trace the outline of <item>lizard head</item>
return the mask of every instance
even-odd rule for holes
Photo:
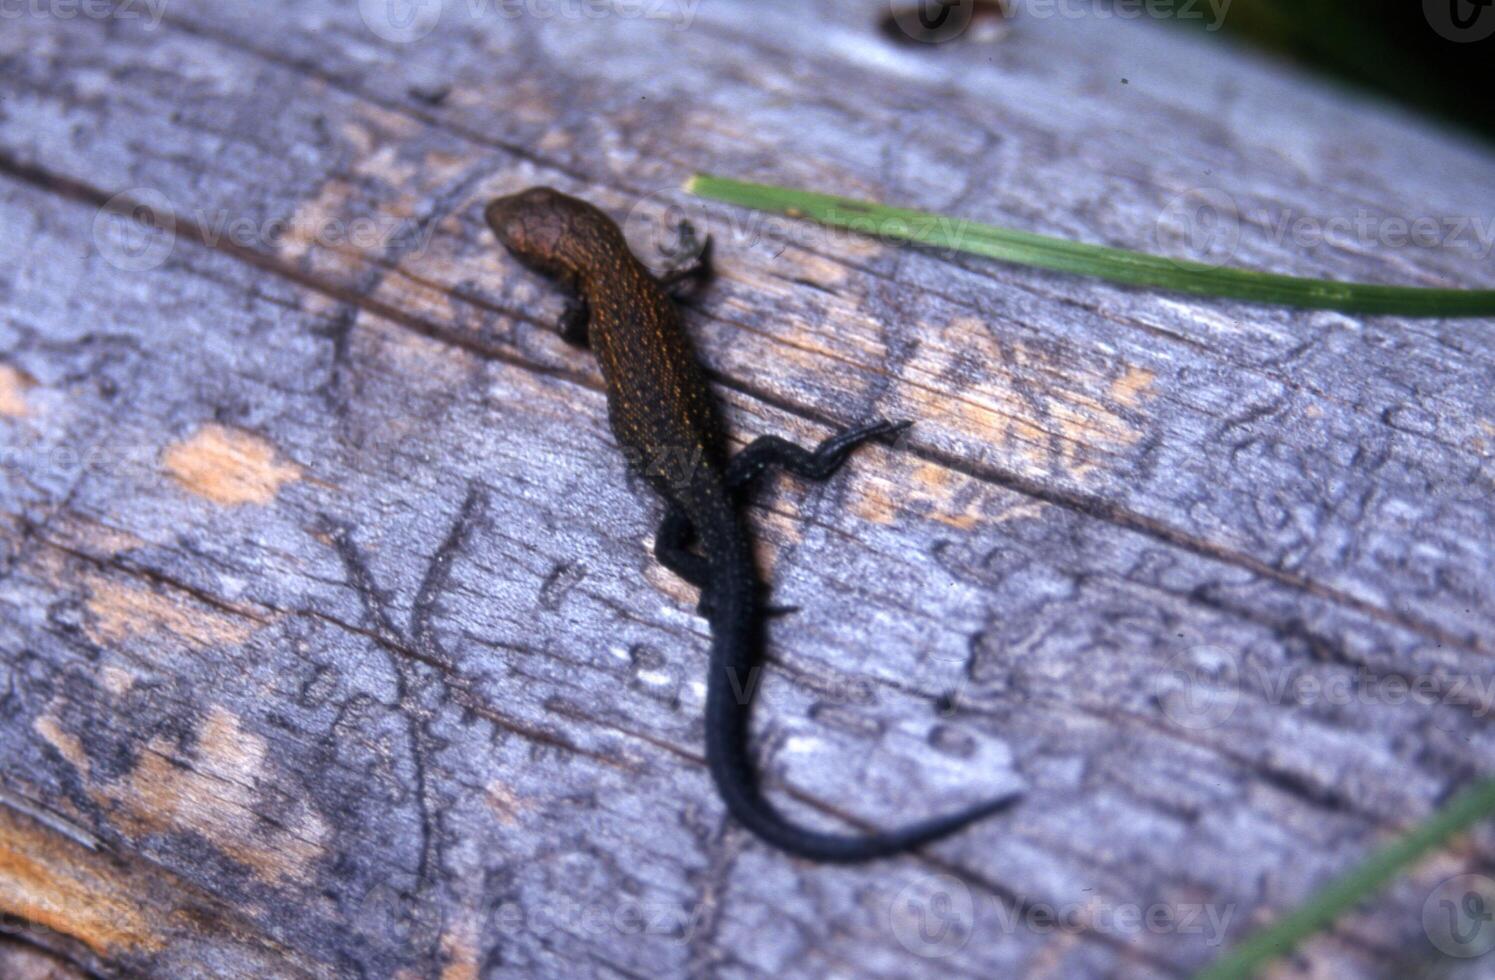
[[[528,266],[548,275],[579,275],[610,248],[622,244],[622,233],[610,217],[586,202],[548,187],[534,187],[520,192],[495,199],[485,208],[485,219],[502,244],[517,258]]]

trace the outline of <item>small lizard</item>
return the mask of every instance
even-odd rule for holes
[[[484,216],[497,237],[519,261],[565,286],[572,296],[558,329],[567,342],[593,350],[605,378],[611,428],[630,461],[665,502],[665,515],[656,537],[655,555],[663,565],[702,590],[700,610],[711,626],[712,640],[705,713],[706,753],[711,776],[731,815],[759,837],[792,854],[824,862],[855,862],[901,853],[947,835],[1014,802],[1013,793],[949,815],[891,831],[859,836],[814,831],[791,823],[772,806],[759,787],[747,742],[752,678],[760,658],[762,617],[773,612],[763,606],[749,541],[739,517],[736,498],[772,465],[816,481],[829,477],[861,443],[896,436],[912,423],[880,421],[840,432],[810,451],[775,436],[762,436],[729,461],[724,459],[722,430],[708,386],[667,290],[708,270],[709,238],[695,265],[657,278],[632,254],[617,223],[591,204],[542,186],[491,201]],[[643,466],[644,460],[685,459],[683,467]],[[688,225],[681,225],[682,238],[694,240]]]

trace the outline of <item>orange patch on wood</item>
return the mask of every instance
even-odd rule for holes
[[[228,857],[252,869],[260,879],[274,884],[286,881],[305,883],[314,880],[314,863],[324,852],[330,829],[310,805],[300,799],[271,823],[257,815],[258,785],[264,780],[269,746],[264,739],[242,728],[236,715],[215,705],[199,731],[190,766],[172,761],[176,750],[170,741],[158,735],[145,749],[136,768],[121,782],[91,789],[91,796],[110,807],[122,826],[134,834],[193,833],[203,838]]]
[[[967,434],[1001,446],[1010,453],[1014,453],[1035,470],[1045,470],[1051,459],[1050,444],[1053,436],[1038,425],[1018,413],[1026,409],[1016,403],[1009,407],[983,403],[975,400],[987,394],[986,390],[977,389],[958,394],[951,405],[944,396],[924,395],[925,405],[920,409],[927,415],[954,411],[958,427]]]
[[[488,784],[485,793],[485,801],[501,822],[511,826],[517,823],[519,814],[529,808],[529,804],[518,796],[501,781],[495,780]]]
[[[81,741],[75,736],[63,729],[59,720],[50,711],[37,717],[33,723],[33,730],[55,749],[70,764],[82,775],[86,778],[90,770],[90,763]]]
[[[751,535],[755,563],[768,583],[772,584],[784,548],[798,544],[804,540],[805,526],[794,514],[782,514],[775,510],[752,509],[747,512],[747,519],[753,527]],[[791,498],[786,502],[792,507],[797,507],[799,502]]]
[[[1151,391],[1156,379],[1156,372],[1134,365],[1128,365],[1123,374],[1112,382],[1110,392],[1114,400],[1132,408],[1151,395]]]
[[[1006,508],[991,518],[994,523],[1004,523],[1019,520],[1038,519],[1050,505],[1043,501],[1037,500],[1022,500]]]
[[[900,510],[901,502],[893,500],[888,494],[871,492],[856,495],[851,503],[851,509],[861,520],[885,526],[893,524]]]
[[[188,491],[222,505],[231,506],[249,503],[266,504],[272,501],[284,483],[301,479],[303,470],[295,464],[276,462],[274,446],[256,435],[213,424],[205,426],[192,436],[167,448],[163,456],[163,464],[168,473]]]
[[[849,267],[839,255],[835,258],[824,257],[808,251],[796,257],[797,277],[812,282],[823,288],[830,289],[847,281]]]
[[[891,414],[946,420],[962,435],[1002,447],[1006,458],[1044,476],[1059,472],[1075,480],[1085,480],[1106,464],[1106,457],[1135,445],[1144,434],[1122,414],[1122,408],[1134,408],[1152,398],[1155,372],[1131,365],[1115,380],[1079,371],[1047,350],[1019,342],[998,341],[978,318],[960,316],[939,332],[940,344],[923,344],[905,369],[905,376],[921,380],[899,389],[910,407]],[[942,379],[971,376],[967,359],[976,358],[985,369],[968,386],[951,391]]]
[[[1475,437],[1471,442],[1472,446],[1479,455],[1487,455],[1489,450],[1489,446],[1483,438]],[[1487,437],[1495,439],[1495,426],[1484,420],[1478,420],[1478,424]]]
[[[934,463],[921,464],[913,475],[913,483],[929,501],[934,519],[958,529],[968,530],[976,525],[981,518],[979,506],[979,495],[974,495],[966,505],[957,510],[955,496],[961,485],[968,482],[953,471]]]
[[[678,606],[691,609],[696,601],[697,589],[658,563],[651,561],[644,570],[645,579],[654,589],[667,597]],[[653,545],[651,541],[647,543],[647,553],[652,554]]]
[[[852,495],[849,504],[851,510],[860,520],[885,526],[892,525],[903,510],[924,510],[915,505],[907,479],[910,467],[903,457],[889,457],[889,465],[895,469],[880,469],[876,482],[864,489],[853,482],[853,487],[861,491]],[[919,472],[926,468],[939,469],[939,467],[922,467]],[[927,499],[929,494],[918,495]]]
[[[540,151],[549,154],[555,154],[572,146],[574,141],[570,132],[564,129],[557,128],[550,130],[543,134],[536,148]]]
[[[753,508],[746,512],[755,566],[766,582],[773,582],[783,546],[800,543],[805,535],[802,525],[793,515],[784,515],[774,510]],[[699,590],[651,559],[645,567],[644,575],[649,584],[684,608],[694,608],[699,598]],[[641,547],[649,555],[653,555],[654,541],[652,536],[642,541]]]
[[[278,244],[278,250],[283,257],[298,261],[314,251],[324,250],[328,230],[337,226],[332,223],[342,221],[349,210],[348,202],[353,190],[347,179],[333,178],[324,184],[317,195],[300,206],[290,218],[287,227]],[[353,266],[351,260],[344,260],[345,271]]]
[[[133,687],[135,680],[134,676],[125,670],[112,666],[105,666],[100,673],[100,679],[103,686],[110,694],[116,697],[124,695]]]
[[[907,466],[897,472],[888,471],[879,482],[880,492],[870,492],[857,498],[853,507],[858,516],[870,522],[891,525],[902,511],[917,513],[956,529],[964,531],[971,529],[987,518],[983,504],[990,500],[994,490],[938,464],[926,462],[913,467],[910,473]]]
[[[87,541],[108,554],[112,555],[142,547],[147,543],[132,532],[99,524],[91,524],[86,533]]]
[[[31,414],[25,396],[26,391],[35,386],[35,381],[28,375],[8,364],[0,364],[0,415],[11,417],[24,417]]]
[[[95,575],[86,582],[91,595],[85,605],[92,618],[86,629],[88,636],[99,645],[117,644],[136,636],[174,637],[194,647],[231,646],[247,640],[256,624],[206,608],[195,602],[179,601],[144,587],[127,584]]]
[[[441,980],[477,980],[479,972],[478,928],[471,916],[464,916],[456,926],[442,936],[441,947],[446,963],[440,975]]]
[[[147,917],[132,882],[108,864],[107,860],[0,806],[0,911],[81,941],[100,956],[108,957],[135,950],[159,951],[167,942]]]

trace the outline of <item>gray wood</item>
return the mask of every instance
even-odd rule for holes
[[[1428,813],[1491,758],[1493,351],[1489,321],[1408,321],[1188,300],[878,243],[687,199],[678,187],[694,169],[808,186],[1101,242],[1157,249],[1161,217],[1178,194],[1228,188],[1244,221],[1231,261],[1302,275],[1487,287],[1493,263],[1471,231],[1435,250],[1380,241],[1312,248],[1274,234],[1282,217],[1491,219],[1489,151],[1199,37],[1131,21],[1018,19],[1004,41],[924,50],[887,44],[864,4],[695,6],[687,27],[641,18],[504,17],[496,5],[451,4],[428,37],[398,45],[369,31],[356,5],[171,3],[163,19],[24,16],[0,35],[0,434],[5,452],[0,593],[0,910],[27,924],[20,936],[103,975],[1177,976],[1186,974]],[[775,431],[810,443],[837,425],[878,415],[919,420],[899,447],[869,450],[825,487],[778,481],[752,514],[776,601],[804,607],[774,624],[757,725],[766,775],[788,810],[826,828],[884,826],[1021,786],[1024,804],[920,856],[852,869],[787,860],[725,822],[700,759],[705,634],[690,591],[650,560],[656,508],[613,450],[595,367],[547,331],[560,299],[498,252],[480,222],[482,201],[542,181],[588,197],[619,216],[642,255],[666,241],[672,205],[716,235],[720,276],[685,313],[740,439]],[[1484,829],[1306,948],[1294,970],[1332,976],[1399,975],[1438,956],[1420,927],[1422,903],[1450,875],[1489,867],[1492,839]],[[170,240],[100,209],[118,194],[171,208]],[[120,268],[130,243],[163,247],[153,268]],[[373,219],[367,236],[326,223]]]
[[[71,964],[44,950],[20,941],[0,938],[0,969],[9,980],[81,980],[85,975]]]

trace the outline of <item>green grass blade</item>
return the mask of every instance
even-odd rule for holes
[[[1380,851],[1341,878],[1326,887],[1280,921],[1247,940],[1201,974],[1195,980],[1243,980],[1257,975],[1271,960],[1290,951],[1299,942],[1331,924],[1338,917],[1377,892],[1421,858],[1447,843],[1449,839],[1485,818],[1495,816],[1495,778],[1474,785],[1404,837]]]
[[[1389,286],[1295,277],[1224,267],[1072,241],[988,225],[949,216],[799,190],[699,174],[688,180],[685,190],[694,195],[741,206],[810,219],[826,225],[929,246],[948,248],[1031,266],[1099,278],[1130,285],[1158,287],[1179,292],[1294,306],[1415,317],[1495,316],[1495,291]]]

